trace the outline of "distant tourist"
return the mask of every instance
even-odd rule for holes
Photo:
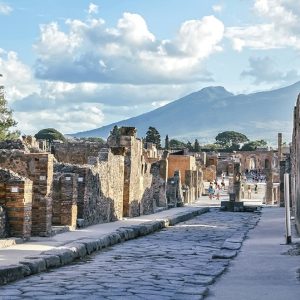
[[[248,199],[251,199],[252,198],[251,194],[252,190],[251,192],[251,187],[252,186],[248,185]]]
[[[245,196],[245,191],[243,183],[241,186],[241,198],[243,199]]]
[[[258,189],[258,185],[256,183],[254,188],[255,194],[257,194]]]
[[[215,189],[215,196],[218,201],[220,198],[220,186],[219,183]]]
[[[215,192],[212,184],[211,183],[208,189],[209,200],[210,199],[211,201],[214,196],[214,194]]]

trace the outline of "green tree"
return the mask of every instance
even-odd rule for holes
[[[63,134],[56,130],[57,129],[51,128],[41,129],[36,135],[35,133],[35,138],[38,139],[49,140],[47,141],[52,142],[53,140],[57,140],[66,141],[66,140]]]
[[[243,145],[243,148],[242,146],[241,151],[254,151],[258,148],[260,147],[264,147],[267,146],[267,142],[264,140],[254,140],[256,141],[251,141]]]
[[[168,150],[170,146],[169,145],[169,139],[168,135],[166,135],[165,140],[165,149]]]
[[[215,137],[216,143],[227,148],[231,147],[233,145],[237,145],[240,143],[244,143],[249,141],[249,140],[246,135],[243,134],[238,132],[232,131],[225,131],[221,133],[220,133]]]
[[[102,144],[105,144],[105,142],[102,138],[98,137],[83,137],[78,140],[85,141],[94,142],[98,142]]]
[[[198,140],[196,139],[195,138],[194,147],[194,151],[196,152],[200,152],[201,148],[200,150],[200,145]]]
[[[191,142],[189,140],[186,144],[186,148],[187,147],[189,151],[194,151],[194,148]]]
[[[170,148],[173,149],[183,149],[187,147],[185,143],[176,139],[171,139],[169,143]]]
[[[18,124],[17,123],[13,118],[12,115],[12,110],[10,110],[7,106],[7,102],[5,98],[4,90],[4,86],[0,86],[0,140],[16,139],[19,137],[20,133],[19,131],[15,131],[11,132],[10,129]],[[1,73],[0,76],[2,77]]]
[[[159,133],[155,127],[152,127],[150,126],[147,131],[145,141],[148,142],[156,144],[157,148],[160,149],[161,147],[161,138]]]

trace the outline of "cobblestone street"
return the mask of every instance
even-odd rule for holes
[[[0,299],[121,299],[202,299],[217,276],[223,273],[230,260],[236,253],[249,229],[254,227],[259,218],[259,214],[221,212],[215,208],[207,213],[185,222],[144,237],[122,243],[92,256],[88,260],[27,278],[0,288]]]

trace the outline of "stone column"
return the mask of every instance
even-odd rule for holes
[[[235,194],[235,199],[238,203],[241,199],[241,165],[238,161],[238,163],[234,163],[233,183],[233,191]]]
[[[266,191],[265,200],[266,204],[274,204],[273,189],[273,173],[271,168],[265,170],[266,174]]]
[[[279,192],[280,190],[279,197],[279,203],[280,207],[284,207],[284,175],[286,167],[285,165],[285,161],[280,161],[280,181]]]
[[[282,159],[282,133],[278,133],[278,161],[280,162]]]

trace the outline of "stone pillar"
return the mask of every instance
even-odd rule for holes
[[[32,235],[45,236],[51,235],[52,229],[52,199],[50,195],[53,179],[53,155],[49,154],[39,153],[35,153],[33,154],[28,154],[29,158],[29,169],[28,171],[29,177],[33,182],[33,188],[32,211]]]
[[[76,228],[77,216],[77,185],[78,175],[73,173],[66,173],[62,174],[56,174],[53,185],[53,214],[52,219],[54,225],[62,225],[69,226],[74,229]]]
[[[278,161],[280,162],[282,159],[282,133],[278,133]]]
[[[233,183],[233,191],[235,194],[235,199],[238,203],[241,199],[241,165],[238,161],[238,163],[234,163]]]
[[[285,165],[285,161],[280,161],[280,181],[279,192],[280,190],[279,195],[279,203],[280,207],[284,207],[285,206],[284,201],[284,175],[286,167]]]
[[[266,188],[265,203],[268,204],[274,204],[273,189],[273,173],[271,168],[265,170],[266,176]]]

